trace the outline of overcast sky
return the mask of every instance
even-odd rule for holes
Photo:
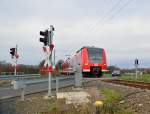
[[[19,59],[19,63],[28,64],[38,64],[44,57],[42,50],[42,43],[38,41],[40,37],[39,32],[40,30],[44,30],[52,24],[56,29],[54,37],[54,41],[56,52],[56,60],[66,58],[65,54],[66,55],[73,55],[77,50],[83,46],[94,46],[101,47],[106,49],[108,64],[111,65],[116,65],[120,67],[126,68],[128,67],[133,68],[134,58],[139,58],[141,68],[142,67],[150,67],[150,4],[150,0],[0,0],[0,60],[4,60],[11,63],[11,58],[9,52],[9,48],[13,47],[18,43],[18,49],[20,57]]]

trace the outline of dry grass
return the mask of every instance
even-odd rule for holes
[[[65,102],[65,99],[56,99],[56,97],[51,98],[53,99],[48,100],[44,100],[43,98],[46,93],[42,93],[36,94],[29,96],[26,97],[25,101],[16,100],[16,106],[13,108],[16,110],[16,114],[93,114],[91,113],[95,112],[95,108],[93,104],[95,101],[100,99],[104,101],[105,104],[104,105],[103,110],[101,114],[133,114],[129,107],[126,103],[124,104],[119,104],[119,101],[121,97],[120,94],[115,91],[108,89],[104,88],[100,90],[102,91],[100,93],[99,89],[91,87],[92,88],[87,88],[86,91],[92,96],[89,98],[91,102],[86,104],[79,104],[81,105],[71,104],[67,105]]]
[[[43,97],[46,94],[37,94],[30,96],[26,97],[25,101],[23,101],[17,100],[15,104],[17,105],[14,107],[16,110],[16,114],[91,114],[92,112],[91,108],[93,108],[92,105],[93,107],[92,103],[80,105],[75,105],[71,104],[67,105],[65,102],[65,99],[56,99],[56,97],[51,98],[53,99],[48,100],[44,100]]]
[[[8,85],[12,82],[8,80],[0,80],[0,87]]]

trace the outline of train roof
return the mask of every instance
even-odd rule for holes
[[[93,48],[102,49],[104,48],[101,48],[93,46],[83,46],[82,48],[75,52],[77,53],[83,49],[84,48]]]

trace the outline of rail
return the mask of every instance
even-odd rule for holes
[[[132,81],[128,81],[116,79],[117,80],[102,80],[105,82],[112,83],[120,85],[128,86],[137,88],[146,89],[150,90],[150,83],[140,82]]]

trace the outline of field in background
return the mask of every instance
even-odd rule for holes
[[[138,74],[137,79],[136,79],[135,75],[124,75],[118,78],[122,80],[133,81],[137,81],[150,83],[150,74],[144,74],[143,75],[139,75]]]

